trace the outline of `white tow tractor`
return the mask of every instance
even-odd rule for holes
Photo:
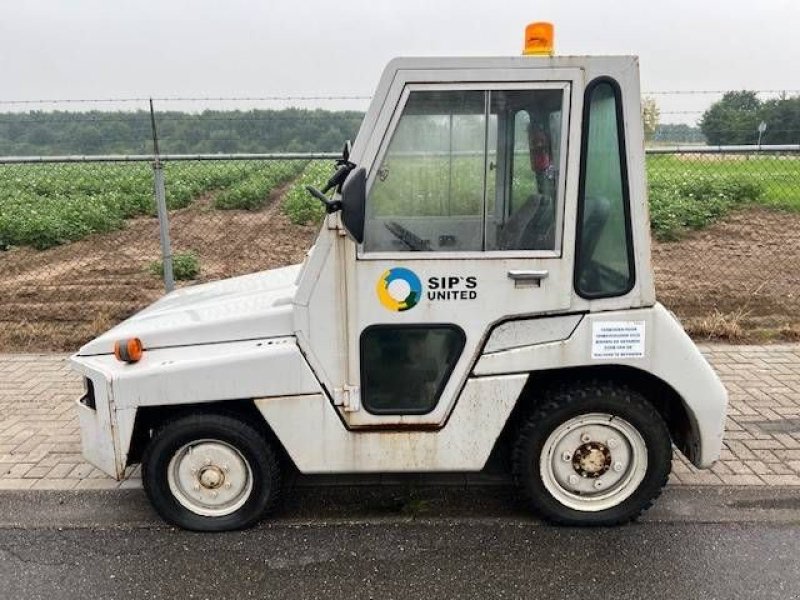
[[[654,297],[638,67],[635,57],[551,57],[551,28],[539,23],[528,27],[526,56],[503,58],[418,58],[394,60],[387,66],[352,148],[348,146],[328,187],[331,197],[312,189],[329,211],[314,246],[300,265],[179,289],[82,347],[71,362],[85,378],[86,392],[78,403],[85,458],[118,480],[140,462],[145,489],[156,510],[170,523],[193,530],[218,531],[250,526],[275,507],[287,469],[312,474],[480,472],[492,455],[505,464],[537,513],[558,524],[607,525],[633,520],[654,501],[669,477],[673,444],[698,467],[710,467],[720,453],[727,398],[720,381],[676,319]]]

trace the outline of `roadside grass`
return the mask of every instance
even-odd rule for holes
[[[695,339],[701,339],[709,341],[717,341],[738,342],[744,338],[747,330],[743,322],[752,313],[749,309],[742,307],[726,314],[715,309],[712,313],[700,318],[692,319],[686,323],[686,331]]]

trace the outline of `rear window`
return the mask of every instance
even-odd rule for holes
[[[634,273],[627,174],[619,88],[615,82],[601,78],[587,87],[584,118],[582,162],[577,235],[575,288],[582,297],[597,298],[624,295],[632,289],[634,282]]]

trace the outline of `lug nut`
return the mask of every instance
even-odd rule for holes
[[[607,446],[609,449],[613,449],[617,447],[618,443],[616,439],[612,438],[607,441]]]
[[[623,464],[620,462],[616,462],[613,466],[613,470],[616,472],[618,472],[622,471],[623,467]]]
[[[581,435],[581,438],[580,438],[583,443],[587,443],[591,441],[591,436],[587,433],[585,433]]]
[[[603,482],[599,479],[595,481],[594,486],[597,489],[599,489],[603,487]]]
[[[232,483],[231,482],[227,482],[225,485],[226,489],[231,489],[232,485]]]
[[[568,452],[564,452],[562,455],[562,459],[567,462],[571,460],[572,458],[571,454]]]
[[[570,475],[568,479],[568,481],[572,486],[577,485],[578,481],[578,476],[576,475]]]
[[[206,458],[204,462],[205,465],[207,466],[211,465],[212,462],[210,458]]]

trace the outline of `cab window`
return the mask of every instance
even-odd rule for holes
[[[490,132],[497,136],[496,154],[489,159],[485,250],[556,250],[557,207],[561,166],[562,90],[511,90],[491,92]]]
[[[548,89],[412,91],[374,176],[368,199],[364,246],[366,252],[410,252],[556,250],[561,200],[561,142],[566,91],[564,85]]]
[[[434,409],[464,347],[466,339],[464,331],[454,325],[374,325],[364,330],[361,335],[361,366],[362,400],[366,411],[375,414],[425,414]]]
[[[628,199],[627,174],[622,128],[620,96],[618,87],[610,80],[601,79],[587,87],[584,119],[581,181],[579,202],[575,282],[576,292],[587,298],[609,297],[626,294],[634,285],[634,273]]]

